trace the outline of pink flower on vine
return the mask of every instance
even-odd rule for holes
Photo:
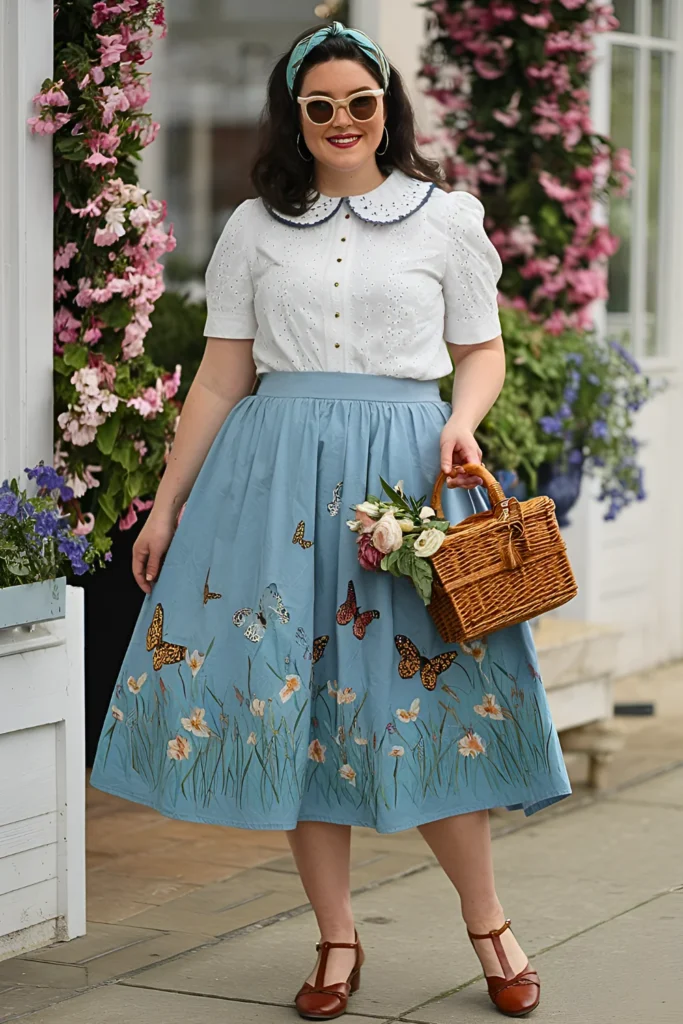
[[[68,268],[73,258],[79,252],[78,245],[74,242],[69,242],[59,248],[55,254],[54,265],[54,270],[64,269]]]
[[[54,107],[61,106],[68,106],[70,101],[68,96],[63,89],[63,80],[59,80],[51,85],[47,90],[36,95],[33,99],[34,102],[42,106],[50,106]]]
[[[97,37],[100,41],[101,67],[107,67],[119,62],[123,53],[125,53],[126,45],[120,33],[113,33],[109,35],[102,35],[98,34]]]

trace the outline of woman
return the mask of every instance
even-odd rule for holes
[[[252,176],[259,198],[242,203],[225,227],[207,271],[207,351],[184,406],[177,437],[149,519],[134,548],[134,575],[147,596],[122,670],[92,774],[93,786],[152,806],[172,817],[249,828],[284,829],[320,929],[319,960],[295,999],[299,1015],[311,1020],[341,1016],[359,982],[363,953],[354,928],[349,887],[350,825],[371,826],[384,833],[417,826],[460,895],[462,914],[497,1008],[513,1017],[531,1011],[539,1001],[540,984],[506,922],[493,878],[488,809],[502,805],[532,813],[571,792],[550,718],[527,625],[509,629],[467,647],[445,646],[410,582],[363,570],[342,510],[379,488],[378,478],[404,481],[406,494],[428,494],[440,467],[450,476],[444,514],[455,522],[484,507],[477,477],[456,468],[482,459],[473,432],[501,391],[505,362],[496,302],[500,260],[483,230],[483,206],[470,194],[442,190],[436,167],[418,154],[412,112],[400,78],[371,39],[336,23],[302,38],[276,66],[271,78],[262,149]],[[450,371],[449,349],[457,368],[452,408],[440,400],[436,380]]]

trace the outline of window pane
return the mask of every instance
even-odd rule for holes
[[[652,0],[651,13],[651,27],[650,34],[655,37],[666,38],[672,38],[672,0]]]
[[[632,196],[614,197],[610,203],[610,229],[620,240],[620,247],[610,261],[608,278],[609,296],[607,308],[609,315],[610,329],[620,334],[625,330],[630,330],[630,318],[617,315],[630,313],[631,264]],[[611,89],[611,119],[610,134],[617,147],[633,148],[635,49],[615,45],[612,49]]]
[[[666,56],[661,53],[653,52],[651,58],[650,89],[649,160],[647,205],[648,209],[647,243],[646,294],[646,333],[645,348],[648,355],[655,354],[658,348],[658,300],[660,291],[660,207],[663,159],[663,91],[665,86]]]
[[[635,18],[636,0],[614,0],[614,12],[620,24],[618,31],[631,33],[635,33]]]

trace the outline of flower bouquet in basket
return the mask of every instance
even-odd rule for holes
[[[426,605],[431,601],[433,577],[431,558],[441,547],[451,522],[440,518],[432,507],[426,504],[426,495],[418,499],[405,495],[402,480],[393,488],[380,477],[381,487],[390,500],[386,501],[369,494],[363,503],[351,507],[355,512],[355,518],[347,521],[347,526],[358,535],[358,559],[363,568],[372,571],[386,570],[396,577],[405,576],[411,579],[418,593]]]

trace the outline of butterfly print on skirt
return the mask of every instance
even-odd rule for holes
[[[327,504],[327,510],[330,516],[334,517],[338,515],[341,507],[341,499],[343,487],[343,481],[341,481],[333,488],[333,497],[331,502]]]
[[[233,614],[233,623],[237,628],[242,628],[245,638],[250,641],[256,643],[262,640],[265,634],[268,624],[276,620],[283,624],[289,623],[289,613],[285,607],[275,584],[270,584],[264,591],[260,599],[258,611],[255,611],[251,608],[241,608]]]
[[[205,606],[209,600],[216,600],[221,598],[223,596],[221,594],[210,591],[209,586],[209,580],[210,568],[207,572],[207,574],[203,589],[203,602]]]
[[[302,627],[298,627],[295,636],[297,641],[304,649],[304,658],[312,661],[314,665],[323,655],[330,638],[326,635],[314,638],[312,649],[307,636]]]
[[[305,523],[303,520],[298,523],[292,539],[292,544],[299,544],[304,549],[308,549],[312,547],[314,542],[313,541],[304,539],[305,527]]]
[[[432,658],[428,658],[422,655],[416,646],[407,636],[399,634],[395,636],[395,643],[401,657],[398,667],[399,676],[405,679],[411,678],[420,670],[422,685],[431,692],[436,687],[438,675],[446,671],[457,657],[457,651],[444,652]]]
[[[353,635],[361,641],[365,636],[368,625],[375,619],[380,619],[380,612],[376,610],[369,610],[361,612],[358,606],[353,581],[349,581],[346,600],[339,608],[335,619],[339,625],[348,625],[353,619]]]
[[[187,652],[187,647],[163,641],[163,609],[161,604],[157,604],[154,611],[152,621],[147,631],[146,640],[146,647],[148,651],[153,651],[153,667],[155,671],[159,671],[163,665],[172,665],[183,660]]]

